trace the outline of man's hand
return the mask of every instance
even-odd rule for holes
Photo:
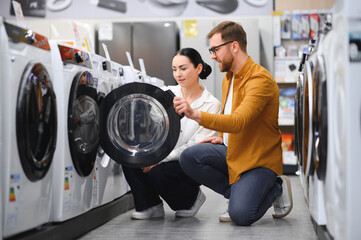
[[[177,114],[180,115],[184,114],[187,118],[197,121],[199,124],[201,115],[199,111],[193,110],[187,102],[182,98],[178,97],[174,97],[173,104],[174,102],[174,108]]]
[[[214,137],[209,137],[204,139],[199,142],[200,143],[206,143],[208,142],[214,144],[223,144],[223,138],[219,136],[212,136]]]

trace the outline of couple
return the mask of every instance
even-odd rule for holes
[[[134,219],[146,219],[164,216],[162,197],[178,217],[191,217],[196,214],[206,199],[199,186],[202,184],[229,199],[228,210],[219,217],[220,221],[232,221],[239,225],[248,226],[260,219],[273,204],[274,208],[273,217],[280,218],[288,215],[293,206],[290,182],[286,176],[282,176],[282,160],[281,135],[278,125],[279,91],[277,84],[269,72],[250,58],[246,51],[247,43],[246,34],[241,25],[230,21],[219,23],[207,36],[210,41],[210,50],[211,58],[217,61],[221,72],[227,72],[222,84],[222,105],[198,82],[198,78],[205,79],[211,72],[210,66],[204,63],[199,53],[191,48],[185,48],[176,53],[172,62],[173,75],[179,85],[168,87],[175,93],[174,106],[177,113],[186,115],[181,121],[181,133],[174,149],[167,157],[158,164],[140,169],[136,169],[124,167],[124,173],[133,193],[136,211],[130,216]],[[218,135],[214,136],[217,130]]]

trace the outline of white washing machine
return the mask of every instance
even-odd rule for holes
[[[361,237],[361,231],[359,221],[359,216],[361,216],[361,209],[359,205],[361,201],[361,188],[359,184],[361,181],[361,175],[359,171],[361,167],[361,93],[360,95],[361,83],[360,79],[361,73],[361,5],[360,1],[351,1],[354,3],[349,6],[354,11],[354,6],[358,6],[357,19],[349,18],[348,21],[347,32],[348,42],[347,49],[349,54],[348,58],[346,88],[346,97],[347,125],[346,172],[346,182],[347,186],[346,191],[346,230],[340,234],[340,239],[355,239]]]
[[[100,146],[99,146],[96,158],[93,175],[93,207],[100,206],[113,201],[114,183],[113,168],[112,161],[109,157],[103,150]],[[98,95],[98,103],[100,104],[104,97],[111,91],[112,87],[112,73],[111,62],[105,58],[99,55],[91,53],[90,56],[91,56],[92,68],[91,72],[95,82]]]
[[[328,232],[333,236],[334,236],[336,222],[334,208],[339,196],[335,192],[335,166],[335,146],[337,139],[335,139],[335,133],[334,129],[335,123],[334,113],[335,109],[333,105],[335,102],[335,78],[337,71],[343,68],[344,64],[339,61],[343,59],[338,56],[338,51],[344,51],[345,46],[342,46],[341,42],[337,43],[339,38],[342,38],[342,33],[340,36],[337,32],[342,24],[337,18],[338,17],[334,15],[333,28],[324,38],[323,50],[323,56],[320,57],[318,66],[320,85],[320,98],[319,98],[321,106],[319,113],[320,119],[319,117],[320,123],[319,144],[316,148],[316,153],[319,159],[318,167],[316,169],[317,176],[323,183],[324,203],[326,218],[326,227]]]
[[[324,199],[324,185],[325,171],[327,156],[327,94],[326,90],[327,86],[326,59],[328,64],[330,60],[329,52],[330,44],[329,38],[326,38],[331,28],[331,15],[327,14],[327,20],[322,28],[322,32],[318,36],[318,45],[314,60],[314,66],[312,80],[312,103],[310,100],[312,114],[310,119],[311,125],[311,130],[312,138],[310,143],[309,154],[311,151],[311,156],[309,158],[309,168],[312,172],[309,177],[309,207],[310,213],[315,222],[320,226],[323,226],[327,224],[327,220]]]
[[[297,84],[297,89],[298,95],[295,97],[298,97],[298,122],[297,120],[298,128],[298,134],[296,134],[298,138],[298,157],[301,183],[304,191],[304,195],[307,203],[309,203],[309,177],[312,173],[310,167],[311,148],[310,147],[312,144],[312,96],[312,77],[315,55],[315,45],[316,41],[311,40],[309,44],[308,52],[305,56],[305,61],[303,65],[302,71],[299,76]]]
[[[3,152],[4,154],[3,145],[4,139],[3,129],[4,129],[2,124],[4,115],[3,110],[3,101],[1,101],[0,104],[0,155],[1,159],[4,159]],[[2,229],[3,227],[3,223],[2,204],[3,199],[2,197],[3,185],[1,181],[0,186],[0,236],[2,239],[3,233]],[[1,90],[4,89],[3,82],[3,76],[0,74],[0,94],[2,95],[2,91]],[[4,167],[3,166],[3,161],[0,161],[0,173],[1,177],[4,173],[3,172]],[[0,56],[0,71],[1,74],[2,73],[3,69],[2,59]],[[0,29],[4,28],[3,27],[3,19],[0,15]],[[3,47],[1,43],[0,46],[0,53],[4,52],[1,48]],[[0,35],[0,39],[2,39],[2,35]]]
[[[321,118],[321,127],[326,128],[327,142],[320,138],[319,145],[320,161],[315,169],[319,178],[323,182],[324,202],[326,217],[326,226],[329,233],[335,239],[358,239],[361,233],[358,222],[361,212],[358,205],[361,199],[361,191],[358,185],[361,179],[359,173],[360,166],[361,124],[361,99],[359,91],[361,84],[358,80],[361,72],[361,22],[359,18],[361,10],[361,3],[354,1],[338,1],[336,4],[335,13],[333,17],[333,29],[325,36],[323,48],[324,62],[327,94],[321,109],[321,116],[327,115],[327,119]],[[346,10],[345,6],[353,6]]]
[[[1,28],[1,64],[3,69],[1,73],[2,85],[1,101],[3,114],[2,125],[2,134],[6,140],[3,144],[2,161],[3,206],[3,237],[9,237],[21,232],[35,228],[50,221],[52,193],[52,166],[57,137],[57,104],[53,86],[53,73],[51,63],[51,52],[47,38],[32,32],[4,22]]]
[[[58,112],[58,122],[60,122],[58,130],[58,147],[55,153],[53,168],[53,196],[52,219],[55,222],[63,221],[77,216],[88,211],[92,208],[93,197],[93,185],[94,167],[98,150],[99,138],[99,133],[98,122],[99,116],[98,99],[96,87],[96,83],[91,73],[92,65],[89,53],[79,50],[67,45],[59,43],[55,41],[51,41],[52,55],[54,74],[54,84],[59,91],[58,98],[59,105]]]
[[[361,165],[359,160],[361,155],[361,109],[361,96],[359,92],[361,85],[359,79],[361,72],[361,22],[359,18],[361,11],[361,5],[359,1],[344,1],[338,3],[341,10],[335,13],[334,18],[334,35],[332,51],[334,58],[334,67],[331,71],[334,81],[334,86],[330,89],[333,98],[330,98],[329,108],[333,108],[329,115],[329,126],[330,142],[328,148],[328,154],[330,157],[327,162],[327,167],[325,183],[326,206],[327,218],[334,219],[328,227],[332,236],[336,239],[358,239],[361,234],[361,230],[359,226],[359,218],[361,211],[359,204],[361,200],[361,190],[359,186],[361,179],[359,172]]]

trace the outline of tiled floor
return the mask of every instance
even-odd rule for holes
[[[313,227],[303,193],[299,177],[297,176],[289,176],[291,180],[294,204],[292,212],[286,217],[282,219],[273,219],[271,215],[273,208],[270,208],[263,218],[249,227],[244,227],[238,226],[233,223],[219,223],[218,216],[225,211],[226,203],[226,199],[203,186],[202,189],[208,198],[196,216],[191,218],[175,218],[174,212],[165,203],[165,218],[146,220],[131,220],[130,217],[131,210],[113,219],[107,223],[79,238],[80,240],[103,239],[101,240],[116,239],[192,239],[258,239],[275,239],[279,240],[284,239],[303,239],[307,240],[318,239]]]

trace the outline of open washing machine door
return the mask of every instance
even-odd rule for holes
[[[24,171],[29,180],[34,182],[43,178],[50,168],[56,144],[57,130],[57,117],[56,100],[50,76],[44,66],[40,63],[30,62],[25,69],[23,75],[19,88],[16,112],[16,130],[19,156]]]
[[[125,84],[109,93],[102,101],[100,107],[100,145],[109,156],[118,163],[130,167],[143,167],[155,164],[162,160],[172,151],[178,140],[180,129],[180,121],[181,117],[176,113],[173,107],[173,102],[174,94],[170,91],[164,91],[156,86],[144,83],[132,82],[134,83]]]

